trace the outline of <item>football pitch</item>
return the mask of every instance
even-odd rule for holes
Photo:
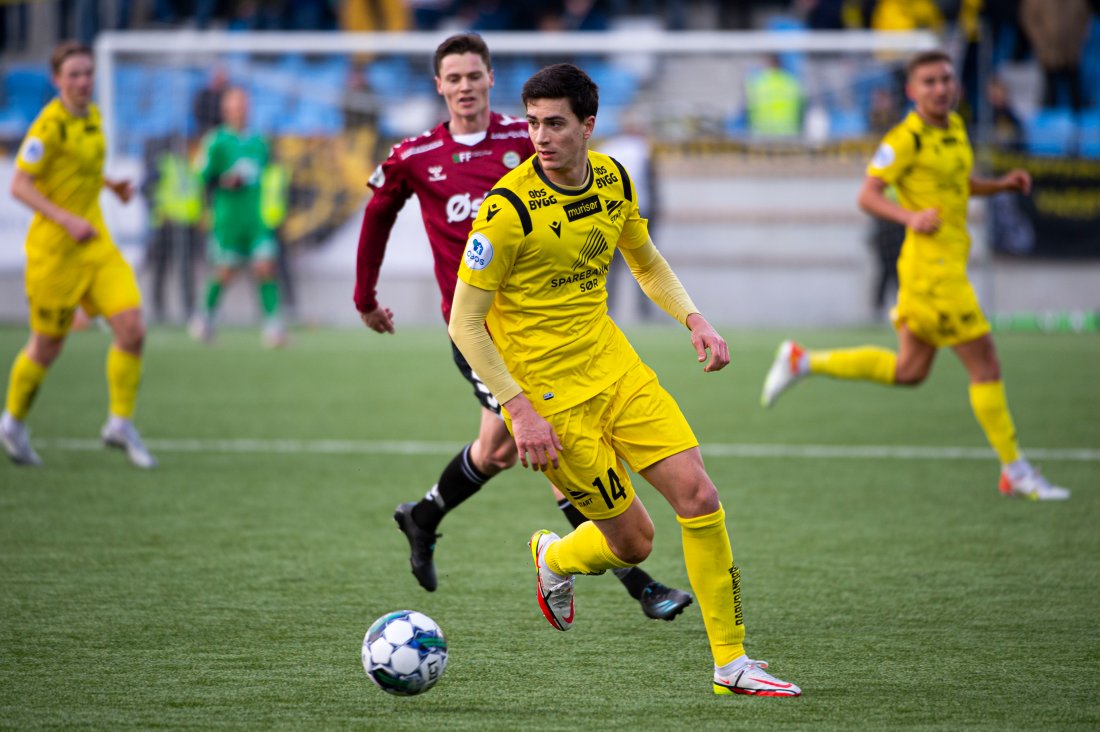
[[[998,467],[969,409],[964,370],[946,351],[923,387],[909,390],[817,379],[797,386],[769,411],[757,406],[760,384],[779,339],[791,334],[812,347],[894,343],[889,329],[783,332],[725,330],[734,361],[723,373],[703,374],[682,328],[627,331],[691,420],[724,500],[736,563],[740,565],[749,654],[804,689],[801,699],[715,697],[710,688],[711,661],[697,604],[671,623],[648,620],[612,576],[577,578],[576,623],[568,634],[553,630],[537,610],[527,538],[536,528],[567,529],[542,476],[517,469],[500,476],[443,522],[437,553],[440,590],[426,594],[409,573],[406,541],[390,518],[396,503],[420,498],[455,451],[476,432],[478,409],[455,367],[442,328],[403,330],[388,338],[361,330],[299,330],[287,351],[264,351],[255,330],[226,331],[213,347],[200,347],[175,328],[151,330],[137,423],[161,466],[143,473],[97,443],[107,404],[103,368],[108,336],[96,329],[74,334],[39,395],[29,422],[44,469],[0,468],[0,728],[505,730],[716,729],[1097,729],[1100,725],[1100,339],[1095,335],[1011,333],[996,336],[1010,402],[1025,450],[1054,482],[1074,490],[1068,503],[1003,500],[996,490]],[[373,686],[359,664],[361,637],[376,616],[409,607],[438,621],[450,644],[449,668],[437,687],[417,698],[390,697]],[[634,478],[658,530],[647,571],[667,583],[688,589],[674,514],[649,486]],[[25,336],[25,328],[0,327],[0,361],[4,375]]]

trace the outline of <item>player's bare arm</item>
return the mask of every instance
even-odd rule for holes
[[[85,242],[97,237],[97,231],[87,220],[57,205],[38,190],[34,184],[34,177],[25,171],[17,169],[13,175],[11,187],[12,196],[33,210],[63,227],[71,238],[78,242]]]
[[[691,341],[697,353],[699,362],[707,361],[703,372],[711,372],[720,370],[730,363],[730,357],[727,343],[700,313],[692,313],[687,317],[686,324],[691,333]]]
[[[128,179],[111,179],[104,177],[104,186],[111,190],[121,202],[125,204],[129,202],[133,195],[133,187],[132,182]]]
[[[886,182],[874,176],[865,176],[857,201],[861,210],[875,217],[901,224],[920,234],[935,234],[941,226],[939,211],[935,209],[927,209],[920,211],[910,211],[890,200],[885,193],[887,186]]]
[[[1031,189],[1031,178],[1027,171],[1020,169],[1014,169],[1001,176],[993,179],[972,177],[969,181],[970,193],[976,196],[986,196],[1008,191],[1013,191],[1028,195]]]
[[[365,325],[376,332],[395,334],[394,319],[393,313],[391,309],[380,306],[368,312],[360,312],[360,318]]]

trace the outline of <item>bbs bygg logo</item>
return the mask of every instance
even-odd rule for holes
[[[552,194],[548,194],[545,188],[528,190],[528,206],[531,211],[536,211],[541,208],[557,204],[557,198]]]

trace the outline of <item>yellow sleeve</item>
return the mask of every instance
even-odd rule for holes
[[[522,392],[521,387],[515,382],[485,327],[485,318],[491,307],[496,293],[478,288],[459,279],[456,286],[448,328],[449,334],[473,370],[502,405]]]
[[[52,120],[41,114],[34,122],[30,128],[20,147],[16,162],[17,168],[35,177],[39,177],[48,166],[53,156],[59,152],[60,144],[60,121]]]
[[[689,315],[700,312],[667,262],[656,248],[651,239],[647,239],[646,243],[637,248],[620,250],[632,273],[647,296],[680,323],[686,325],[686,320]]]
[[[911,166],[917,151],[915,134],[903,125],[899,125],[890,131],[883,139],[876,151],[866,171],[867,175],[880,179],[890,185],[895,185],[900,177]]]

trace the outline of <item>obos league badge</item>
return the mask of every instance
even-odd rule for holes
[[[491,261],[493,257],[493,247],[491,243],[485,235],[481,233],[475,233],[469,238],[463,259],[467,267],[472,270],[483,270]]]
[[[513,169],[519,165],[521,161],[520,156],[516,151],[508,151],[503,155],[502,162],[505,167],[509,169]]]

